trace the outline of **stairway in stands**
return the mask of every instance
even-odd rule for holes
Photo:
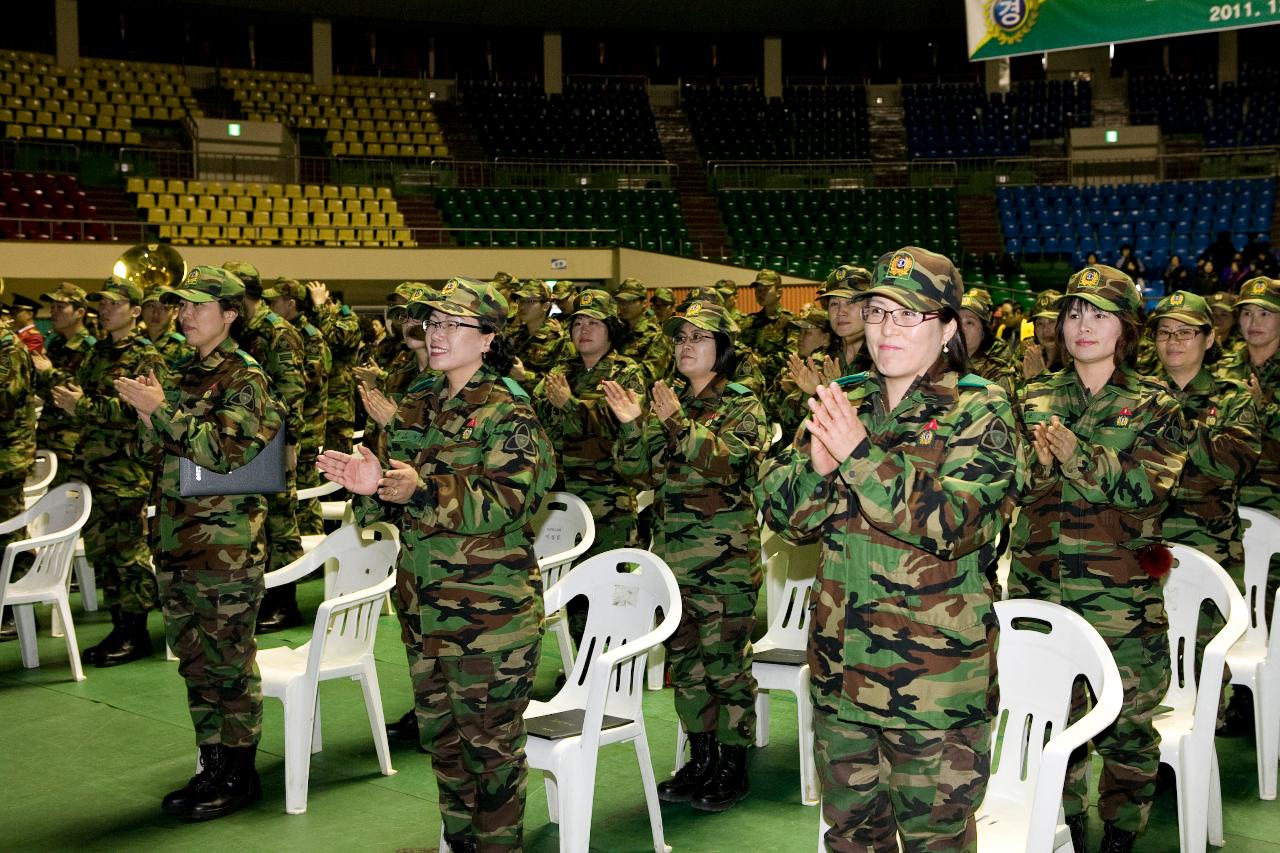
[[[682,213],[696,254],[705,258],[718,258],[729,254],[728,238],[715,196],[708,189],[706,170],[693,140],[687,114],[679,107],[654,107],[655,124],[665,157],[678,168],[676,183]]]
[[[454,242],[448,231],[441,230],[445,225],[431,195],[401,195],[396,198],[397,210],[404,215],[405,226],[413,230],[413,238],[419,246],[432,246],[453,245]]]
[[[457,162],[473,162],[486,161],[488,158],[478,139],[478,134],[471,121],[465,105],[461,101],[448,100],[434,101],[433,109],[451,156]],[[459,184],[468,185],[464,182],[469,178],[475,179],[475,170],[459,170]]]
[[[960,243],[963,252],[980,256],[990,253],[1001,254],[1004,250],[1003,239],[1000,228],[997,207],[994,196],[989,194],[973,195],[963,195],[958,196],[958,226]],[[959,264],[960,258],[952,259]]]
[[[87,201],[96,208],[96,219],[107,222],[109,231],[113,240],[131,244],[141,243],[144,239],[144,226],[138,210],[129,195],[122,188],[102,187],[83,187]]]
[[[909,180],[906,164],[908,153],[903,109],[899,106],[869,106],[868,113],[871,158],[878,186],[908,186]]]

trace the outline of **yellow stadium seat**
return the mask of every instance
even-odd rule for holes
[[[181,179],[169,179],[166,183],[166,192],[177,195],[187,192],[186,191],[185,181]]]
[[[339,196],[343,199],[357,199],[357,190],[355,186],[349,185],[342,185],[339,190]]]
[[[386,186],[380,186],[376,188],[375,195],[377,199],[384,200],[389,200],[393,198],[391,188]]]
[[[284,196],[291,199],[299,199],[303,197],[301,184],[286,184],[284,188]]]
[[[242,196],[246,194],[245,184],[241,182],[232,182],[227,185],[226,190],[227,193],[234,196]]]
[[[224,225],[229,224],[229,218],[228,211],[223,209],[216,209],[209,212],[209,220],[211,224]]]
[[[186,191],[197,196],[202,196],[209,192],[206,183],[201,180],[190,180],[186,182]]]
[[[229,211],[235,209],[236,205],[236,200],[234,197],[227,195],[218,195],[216,198],[216,205],[219,210]]]
[[[78,127],[71,127],[66,129],[65,138],[69,141],[79,142],[84,140],[85,131]]]
[[[156,199],[154,193],[138,192],[136,199],[136,204],[139,209],[148,209],[156,206]]]
[[[305,226],[309,225],[311,221],[309,212],[304,211],[295,211],[287,215],[290,217],[290,224],[297,226]]]
[[[91,143],[103,143],[104,135],[102,130],[96,128],[84,129],[84,137],[86,142]]]
[[[157,206],[164,208],[172,208],[177,206],[176,198],[173,194],[169,193],[162,189],[156,199]]]
[[[369,156],[382,156],[383,152],[381,143],[371,142],[365,145],[365,154]]]
[[[27,125],[24,132],[26,138],[40,139],[45,137],[44,127],[37,125]]]
[[[251,221],[254,226],[267,226],[271,224],[271,212],[259,209],[253,211]]]
[[[322,186],[322,197],[326,199],[336,199],[340,198],[339,188],[335,185],[330,184]]]
[[[356,228],[364,228],[369,226],[368,215],[363,212],[354,212],[350,214],[350,221],[352,226]]]
[[[270,215],[272,225],[279,226],[288,226],[291,222],[290,213],[283,211],[273,211]]]
[[[235,210],[229,212],[229,218],[231,226],[246,226],[248,223],[248,213],[243,210]]]
[[[284,194],[284,187],[280,184],[268,184],[263,187],[263,194],[270,198],[281,198]]]
[[[388,214],[388,224],[393,228],[399,228],[404,226],[404,218],[403,213],[394,213]]]
[[[167,210],[157,207],[152,207],[147,210],[147,222],[151,224],[163,223],[167,223]]]
[[[372,213],[367,215],[370,226],[377,228],[385,228],[387,225],[387,218],[386,214],[380,213]]]
[[[340,228],[348,227],[350,223],[349,215],[345,212],[335,212],[331,214],[331,221],[334,226]]]
[[[321,197],[321,186],[313,184],[308,184],[303,189],[303,197],[308,199],[319,198]]]
[[[188,222],[201,225],[209,223],[209,211],[202,208],[197,208],[187,211]]]
[[[146,183],[144,179],[137,177],[132,177],[127,179],[126,184],[126,191],[134,194],[141,193],[146,191]]]
[[[217,208],[217,199],[211,195],[203,194],[199,194],[196,196],[197,202],[197,207],[206,210],[213,210]]]
[[[242,211],[250,211],[254,210],[254,199],[248,196],[234,196],[235,209]]]
[[[177,223],[179,224],[188,222],[188,211],[184,208],[177,207],[169,209],[169,223]]]
[[[177,206],[182,208],[191,209],[197,207],[195,195],[185,194],[177,195]],[[183,193],[182,189],[170,190],[179,193]]]
[[[321,227],[327,227],[331,225],[329,213],[323,211],[311,214],[311,222],[314,226]]]

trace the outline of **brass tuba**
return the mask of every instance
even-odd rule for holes
[[[113,276],[138,285],[145,293],[157,288],[175,288],[182,282],[187,270],[186,262],[171,245],[150,243],[137,245],[127,250],[115,263],[112,272]]]

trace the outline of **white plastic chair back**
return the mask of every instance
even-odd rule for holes
[[[566,492],[551,492],[546,495],[534,518],[533,524],[536,534],[533,549],[542,573],[544,591],[553,586],[571,564],[592,546],[595,536],[595,524],[589,508],[579,497]]]
[[[24,484],[23,492],[25,505],[30,508],[36,500],[47,492],[49,485],[56,475],[58,468],[58,458],[52,451],[37,449],[34,464]]]
[[[76,681],[84,680],[69,604],[68,585],[71,566],[80,532],[89,517],[92,505],[91,490],[83,483],[73,481],[62,484],[47,492],[22,513],[0,523],[0,534],[15,534],[25,528],[28,538],[7,543],[0,569],[0,612],[7,606],[14,608],[23,666],[30,669],[39,666],[34,617],[31,605],[38,602],[51,602],[54,608],[54,619],[61,624],[68,651],[72,673]],[[32,552],[32,563],[23,578],[13,581],[12,575],[17,554]]]
[[[992,734],[992,766],[987,792],[977,817],[979,851],[1027,851],[1031,853],[1049,853],[1056,848],[1064,781],[1071,752],[1112,723],[1122,707],[1123,693],[1119,671],[1104,640],[1081,616],[1057,604],[1032,599],[1016,599],[997,602],[994,607],[1001,626],[997,658],[1000,704]],[[1084,716],[1067,726],[1073,685],[1083,675],[1095,695],[1095,704]]]
[[[1183,852],[1204,851],[1209,841],[1220,847],[1223,842],[1221,795],[1214,738],[1226,653],[1243,633],[1247,622],[1244,600],[1233,581],[1215,561],[1195,549],[1175,544],[1171,549],[1176,563],[1162,589],[1168,618],[1171,673],[1170,686],[1161,703],[1170,709],[1155,716],[1154,724],[1161,737],[1160,760],[1176,772],[1180,845]],[[1202,604],[1210,600],[1224,616],[1227,624],[1206,645],[1198,675],[1195,668],[1196,642]]]
[[[1239,513],[1245,527],[1243,538],[1245,560],[1244,583],[1244,600],[1249,614],[1244,635],[1228,651],[1227,660],[1232,684],[1249,688],[1253,696],[1259,794],[1260,799],[1274,800],[1277,792],[1277,766],[1280,761],[1280,608],[1274,608],[1270,628],[1266,620],[1266,604],[1269,567],[1274,554],[1280,551],[1280,519],[1263,510],[1240,506]]]
[[[354,522],[355,518],[351,508],[349,499],[345,498],[341,500],[320,501],[322,517],[324,521],[340,521],[344,523]],[[325,480],[321,485],[299,490],[296,499],[300,502],[307,500],[318,499],[339,492],[342,488],[337,482]]]

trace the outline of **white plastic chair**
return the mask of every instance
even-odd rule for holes
[[[318,548],[298,560],[265,576],[267,589],[295,581],[332,560],[338,564],[332,578],[326,577],[327,598],[319,607],[310,641],[297,648],[282,647],[260,650],[257,655],[264,695],[280,699],[284,706],[286,811],[292,815],[306,812],[311,753],[321,751],[322,744],[318,694],[318,681],[347,677],[360,683],[382,775],[393,775],[373,651],[382,600],[395,585],[394,571],[399,543],[390,537],[368,542],[360,538],[359,529],[349,525],[334,533]]]
[[[1168,632],[1172,675],[1168,691],[1160,703],[1171,709],[1155,716],[1154,725],[1160,735],[1160,760],[1176,772],[1180,848],[1183,853],[1203,853],[1208,841],[1219,847],[1224,844],[1219,770],[1214,740],[1226,653],[1244,632],[1248,619],[1244,600],[1231,578],[1215,561],[1195,549],[1174,544],[1171,549],[1176,563],[1164,585],[1163,593],[1169,624]],[[1226,624],[1205,647],[1197,680],[1195,668],[1197,630],[1204,601],[1211,601],[1226,618]]]
[[[52,451],[36,449],[34,464],[24,483],[23,492],[25,506],[29,508],[42,496],[47,492],[49,485],[56,475],[58,468],[58,458]]]
[[[1280,551],[1280,519],[1262,510],[1240,506],[1239,513],[1246,526],[1243,536],[1245,557],[1244,598],[1248,611],[1248,620],[1244,635],[1228,650],[1226,661],[1230,671],[1230,683],[1249,689],[1253,697],[1259,798],[1274,801],[1277,791],[1277,765],[1280,760],[1280,620],[1280,608],[1275,609],[1269,630],[1266,618],[1266,602],[1269,567],[1273,554]]]
[[[667,853],[655,777],[648,748],[642,706],[645,653],[675,632],[682,612],[676,578],[666,563],[649,551],[625,547],[596,555],[575,567],[547,592],[548,612],[558,611],[573,597],[584,594],[590,601],[584,638],[566,683],[549,702],[531,702],[524,716],[528,730],[526,750],[530,767],[543,770],[550,820],[560,825],[560,852],[586,853],[589,846],[598,750],[607,745],[630,742],[636,749],[656,853]],[[657,609],[662,609],[662,621],[655,626]]]
[[[337,501],[320,501],[323,520],[347,522],[354,520],[351,510],[350,499]],[[297,495],[298,502],[322,498],[340,491],[342,487],[337,482],[325,480],[321,485],[298,490]]]
[[[547,493],[532,522],[537,534],[532,548],[539,564],[545,595],[570,568],[575,561],[592,546],[595,536],[595,521],[587,505],[578,497],[566,492]],[[563,667],[566,672],[573,668],[574,650],[566,612],[551,614],[549,606],[545,625],[546,629],[555,633]]]
[[[998,601],[994,607],[1001,626],[997,658],[1000,704],[992,734],[992,767],[985,797],[977,813],[978,849],[987,853],[1014,851],[1037,853],[1072,849],[1070,835],[1061,815],[1063,787],[1071,753],[1113,722],[1122,708],[1123,692],[1119,671],[1105,642],[1083,617],[1055,603],[1028,599]],[[1080,675],[1088,681],[1095,698],[1092,709],[1068,726],[1072,687]]]
[[[69,605],[68,582],[76,541],[91,512],[91,489],[82,483],[73,481],[54,487],[22,513],[0,523],[0,534],[12,534],[25,528],[29,538],[7,543],[0,568],[0,614],[6,606],[13,607],[23,667],[38,668],[39,662],[33,605],[39,601],[53,604],[54,621],[59,623],[65,640],[73,678],[77,681],[85,680]],[[16,556],[27,551],[33,553],[33,561],[25,576],[11,581]]]

